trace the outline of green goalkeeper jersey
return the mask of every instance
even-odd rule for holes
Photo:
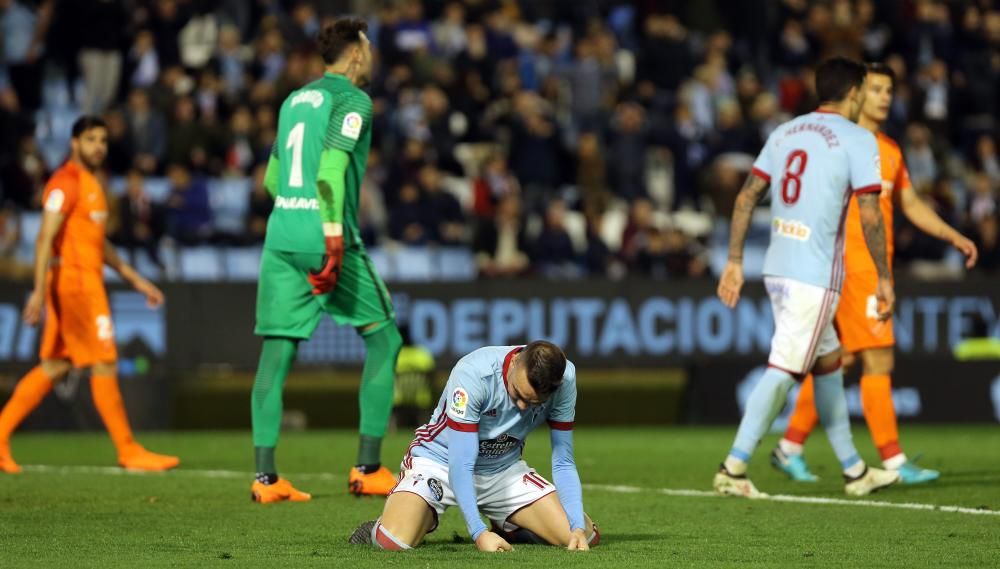
[[[358,208],[359,194],[367,163],[371,140],[372,103],[368,95],[342,75],[325,73],[323,77],[291,93],[282,104],[279,115],[277,139],[271,152],[280,165],[274,208],[269,218],[264,247],[274,250],[301,253],[324,253],[325,248],[317,189],[317,179],[323,150],[336,149],[346,152],[349,157],[344,183],[343,224],[345,247],[360,246],[361,242],[358,226]]]

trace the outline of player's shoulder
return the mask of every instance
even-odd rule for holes
[[[82,170],[71,161],[67,161],[50,175],[48,182],[45,189],[47,191],[55,189],[70,190],[76,189],[79,185],[81,180]]]
[[[562,380],[562,384],[576,384],[576,367],[574,363],[567,358],[566,365]]]
[[[880,149],[881,150],[895,156],[902,156],[902,151],[898,143],[891,137],[881,132],[879,132],[875,135]]]

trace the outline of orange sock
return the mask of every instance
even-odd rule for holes
[[[818,414],[815,407],[813,376],[809,374],[802,383],[798,394],[794,411],[790,418],[784,438],[789,441],[800,445],[804,444],[811,432],[818,423]]]
[[[120,455],[136,444],[134,440],[119,388],[116,376],[105,376],[93,375],[91,379],[91,388],[93,400],[100,415],[119,454]]]
[[[898,439],[898,426],[892,398],[891,385],[891,378],[887,375],[863,375],[860,383],[862,408],[873,441],[884,461],[902,454]]]
[[[7,441],[13,432],[25,418],[29,414],[41,403],[46,395],[51,391],[53,384],[52,380],[43,373],[41,366],[36,366],[19,381],[11,397],[0,413],[0,441]]]

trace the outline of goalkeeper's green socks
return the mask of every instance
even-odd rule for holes
[[[283,410],[282,399],[283,386],[296,356],[298,341],[289,338],[269,337],[264,339],[259,363],[253,389],[251,402],[253,438],[257,478],[262,481],[276,479],[275,449],[279,436]]]
[[[360,436],[357,465],[362,474],[377,471],[380,465],[381,443],[386,431],[392,408],[394,389],[396,360],[402,345],[402,338],[394,322],[387,321],[373,329],[362,333],[367,351],[363,370],[359,396],[360,414]]]

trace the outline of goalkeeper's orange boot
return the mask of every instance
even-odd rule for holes
[[[268,485],[256,480],[253,483],[251,489],[251,497],[253,501],[260,503],[272,503],[284,501],[301,502],[305,502],[311,500],[311,494],[300,491],[294,488],[288,480],[283,478],[279,478],[276,482]]]
[[[180,463],[179,457],[174,456],[159,454],[149,451],[139,445],[136,445],[119,454],[118,461],[119,465],[124,468],[129,470],[148,471],[154,472],[168,470],[177,467]]]
[[[5,441],[0,444],[0,472],[11,474],[16,474],[21,472],[21,467],[15,462],[10,453],[9,444]]]
[[[397,483],[397,478],[385,467],[383,466],[374,472],[370,473],[363,473],[356,467],[351,469],[349,477],[349,493],[359,496],[365,495],[380,496],[388,496]]]

